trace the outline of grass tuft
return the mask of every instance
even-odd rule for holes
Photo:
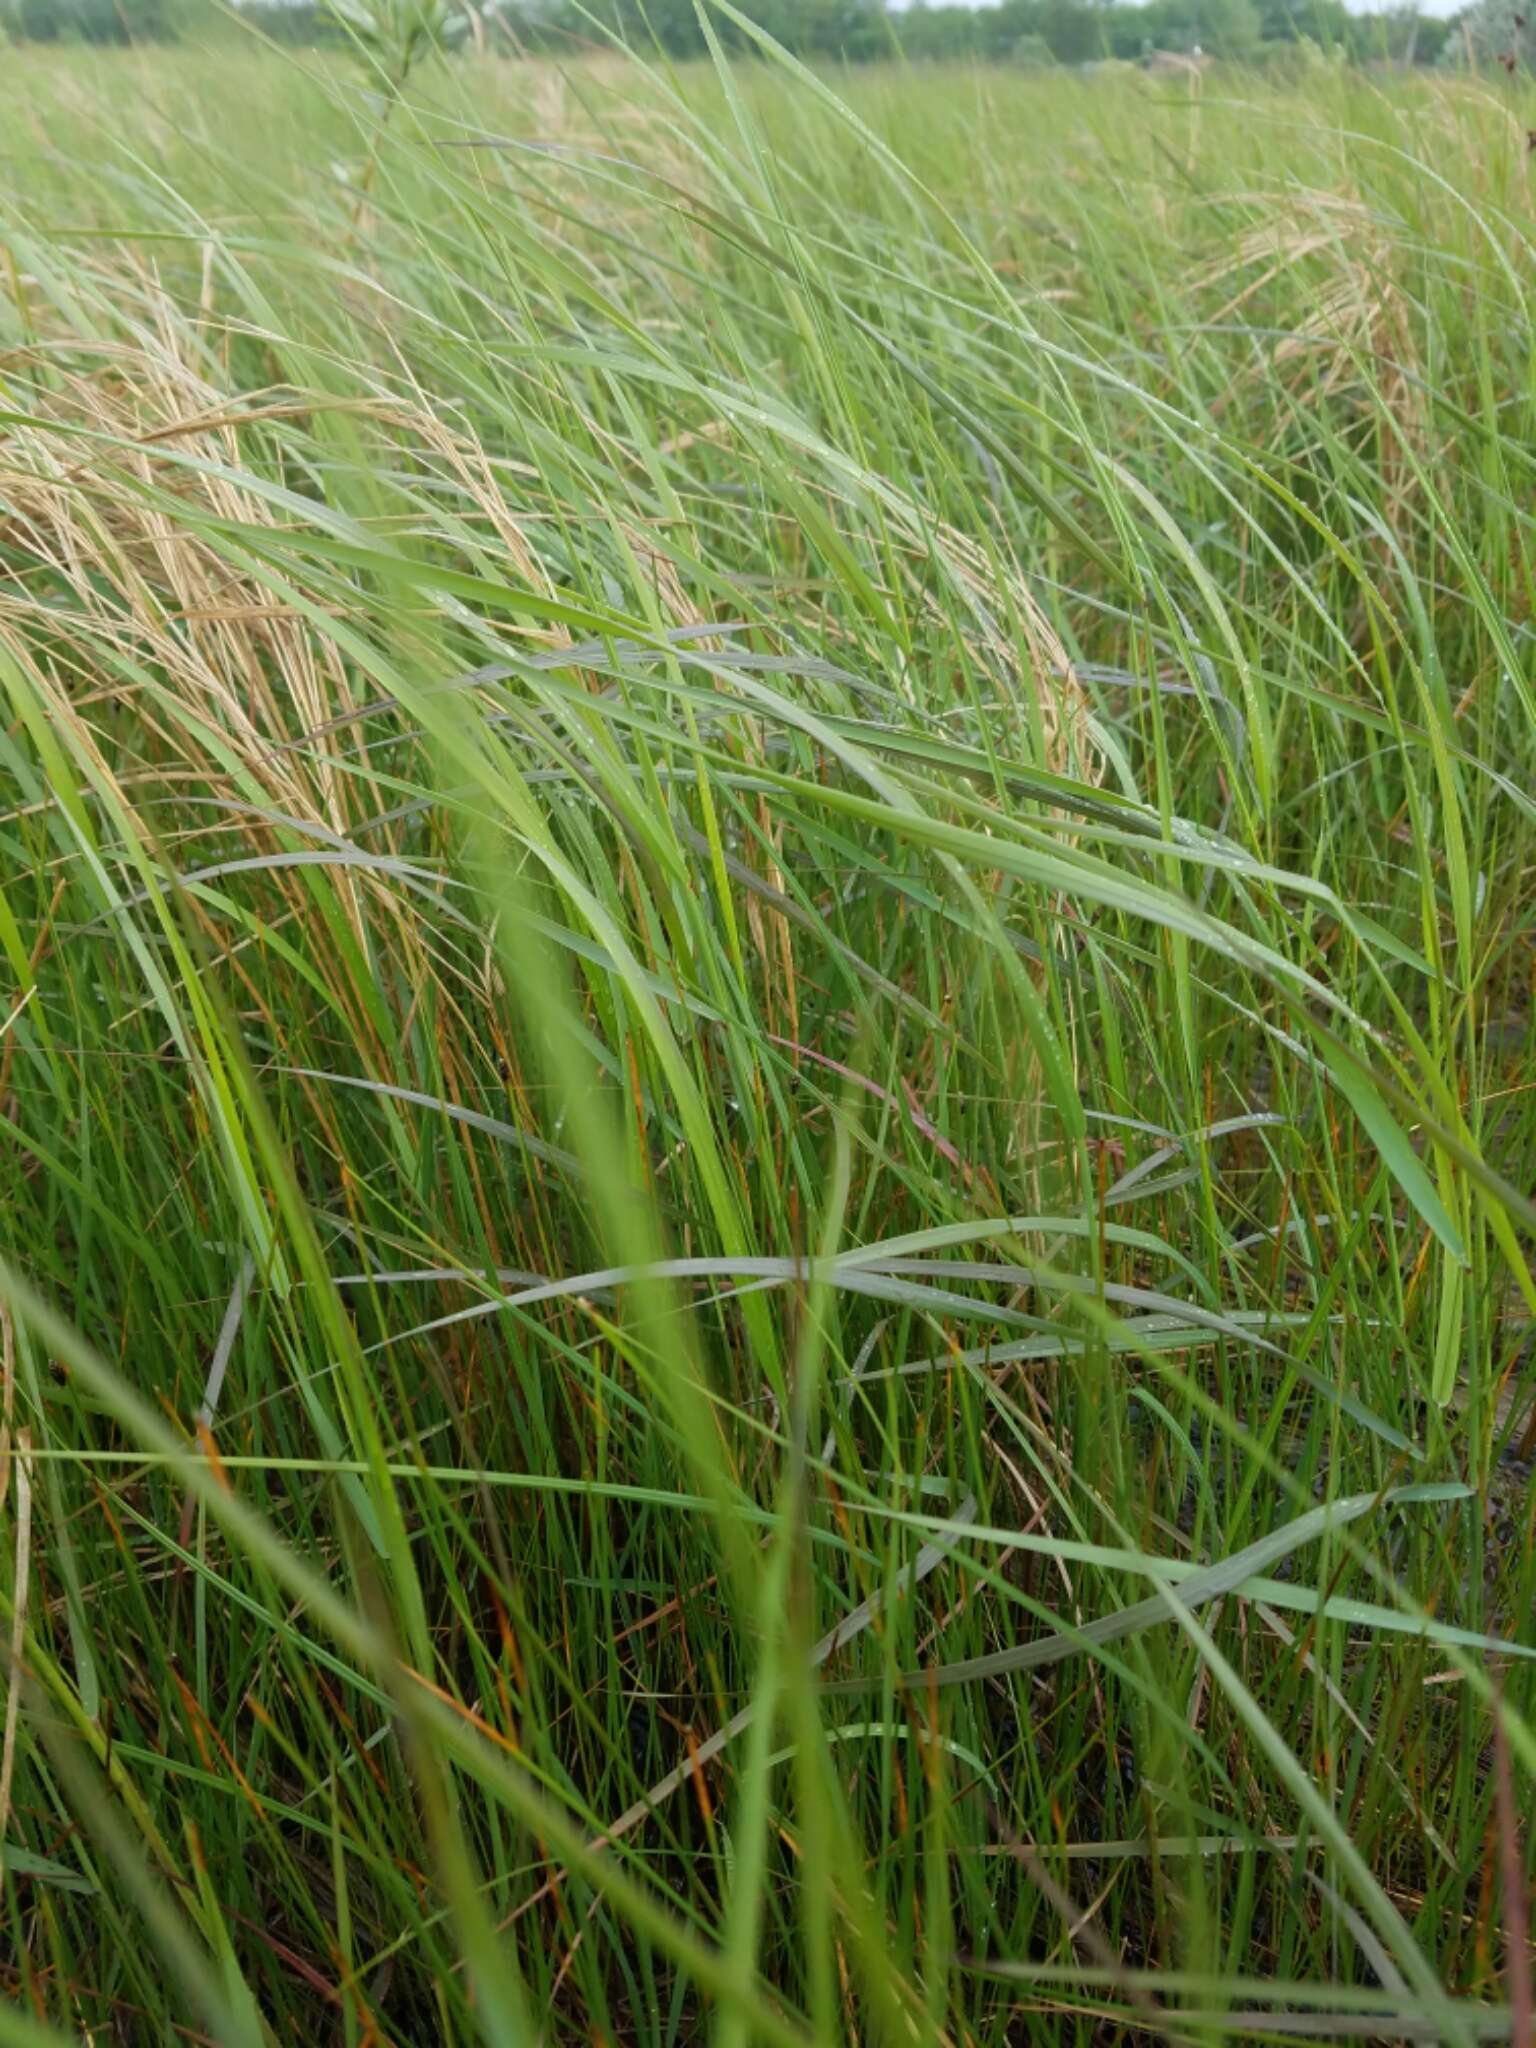
[[[0,197],[0,1626],[1,2041],[603,2042],[1521,2040],[1528,2034],[1533,1684],[1534,827],[1529,166],[1515,102],[1470,81],[1326,76],[1302,94],[1229,74],[1176,101],[1136,79],[877,70],[829,82],[765,46],[752,64],[420,62],[385,107],[336,62],[250,53],[16,53]]]

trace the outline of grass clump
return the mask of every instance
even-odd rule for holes
[[[10,67],[0,335],[0,681],[6,1706],[0,1796],[8,1938],[0,2038],[382,2042],[1522,2038],[1531,1735],[1532,732],[1528,166],[1518,107],[1476,85],[1329,78],[1300,93],[888,71],[830,85],[772,52],[752,67],[422,65],[390,108],[275,55],[19,56]]]

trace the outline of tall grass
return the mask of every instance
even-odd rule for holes
[[[1532,1552],[1533,820],[1531,179],[1521,107],[1473,84],[1068,81],[889,71],[827,82],[782,59],[676,74],[641,57],[422,68],[390,113],[345,70],[251,52],[8,58],[0,306],[0,950],[5,1920],[0,2041],[643,2042],[1529,2039]]]

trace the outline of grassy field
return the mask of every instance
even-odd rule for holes
[[[1531,1491],[1536,468],[1532,110],[1474,82],[1023,77],[492,63],[421,66],[398,101],[349,61],[226,52],[6,53],[0,80],[0,1649],[1,2043],[1060,2043],[1533,2039],[1528,1906],[1536,1752]]]

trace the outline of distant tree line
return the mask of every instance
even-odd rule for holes
[[[880,0],[752,0],[751,15],[778,41],[803,56],[857,63],[900,54],[913,61],[975,61],[1027,67],[1142,60],[1160,51],[1279,66],[1315,63],[1329,56],[1354,63],[1430,64],[1471,61],[1513,69],[1527,61],[1518,0],[1481,0],[1453,22],[1422,15],[1411,4],[1376,13],[1351,14],[1341,0],[1058,0],[1004,0],[993,6],[915,3],[893,12]],[[593,40],[604,29],[680,58],[701,53],[706,47],[692,0],[470,0],[474,46],[531,51]],[[208,27],[211,18],[198,0],[0,0],[0,31],[24,40],[111,43],[178,39]],[[345,29],[327,0],[243,0],[241,15],[281,41],[311,44],[345,40]],[[722,41],[743,48],[742,34],[721,23]]]
[[[858,62],[900,52],[913,61],[971,60],[1020,65],[1082,65],[1111,60],[1138,60],[1158,51],[1250,62],[1266,55],[1266,45],[1339,52],[1347,60],[1435,63],[1450,31],[1450,24],[1407,9],[1352,15],[1341,0],[1137,0],[1003,0],[998,5],[928,4],[918,0],[892,13],[876,0],[760,0],[748,10],[777,40],[800,52]],[[693,0],[585,0],[591,11],[629,36],[645,22],[666,49],[681,56],[703,48]],[[536,39],[550,19],[542,14],[524,27]]]
[[[1108,59],[1137,60],[1157,51],[1186,54],[1196,50],[1220,59],[1249,62],[1290,51],[1335,52],[1348,61],[1435,64],[1450,32],[1450,23],[1408,9],[1353,15],[1340,0],[1142,0],[1142,4],[1084,4],[1084,0],[1004,0],[1002,5],[982,10],[951,4],[913,7],[896,22],[901,44],[908,57],[933,59],[961,56],[1004,62],[1085,64]]]
[[[39,42],[82,41],[93,43],[121,43],[137,40],[165,40],[168,24],[160,0],[107,0],[10,0],[0,11],[0,22],[14,39]]]

